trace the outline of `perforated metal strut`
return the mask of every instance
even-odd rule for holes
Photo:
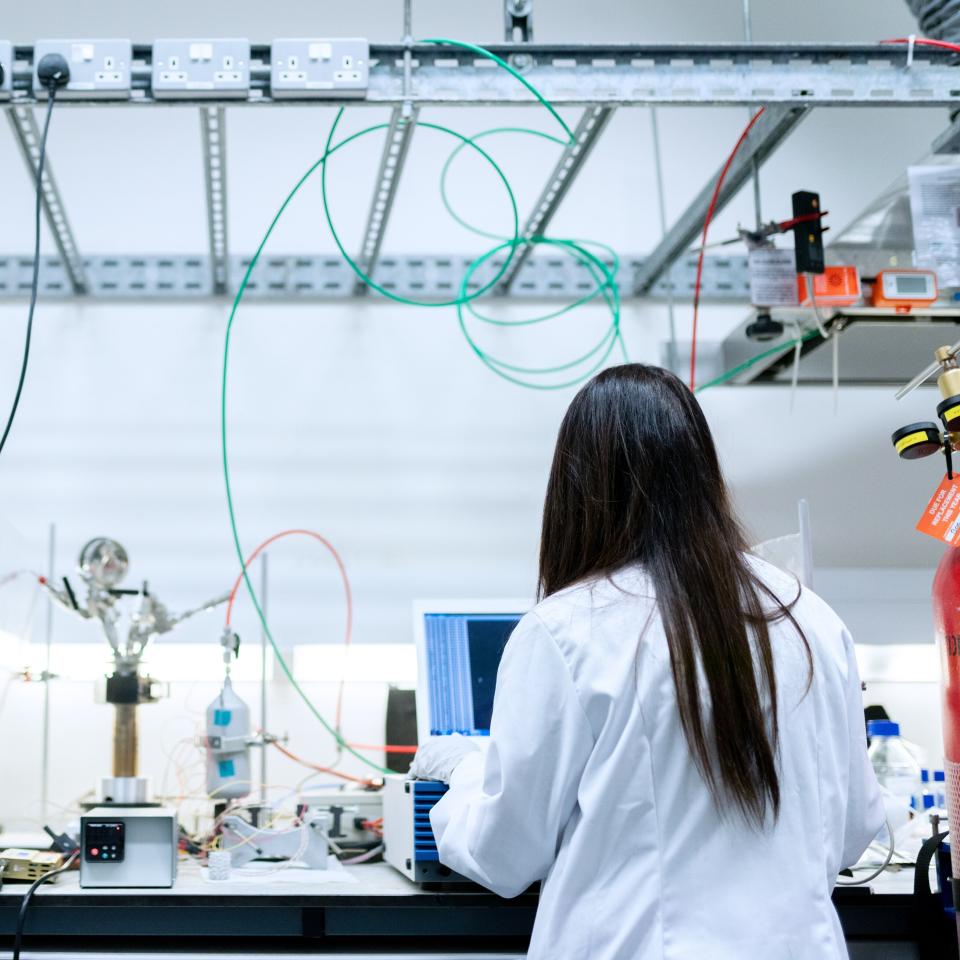
[[[376,186],[368,216],[363,240],[357,262],[360,268],[366,275],[371,276],[376,266],[401,175],[416,124],[418,112],[416,107],[409,104],[393,110],[381,159]],[[359,278],[356,283],[356,293],[368,289]]]
[[[215,294],[223,294],[227,292],[229,277],[227,226],[226,148],[225,137],[225,113],[222,107],[202,107],[200,113],[202,135],[211,278],[212,289]]]
[[[87,283],[84,265],[73,236],[53,173],[49,155],[45,159],[44,168],[40,185],[42,209],[67,273],[74,294],[86,293]],[[35,185],[39,163],[41,133],[31,106],[17,105],[9,108],[7,113],[14,135]]]
[[[594,106],[585,110],[574,132],[574,140],[563,151],[521,232],[521,240],[528,241],[543,236],[550,222],[583,166],[587,158],[606,126],[613,113],[613,107]],[[497,289],[497,293],[506,294],[532,251],[534,244],[527,243],[519,248]]]

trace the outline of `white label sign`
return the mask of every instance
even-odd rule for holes
[[[911,210],[914,238],[915,266],[936,271],[940,287],[960,287],[960,166],[950,165],[909,167],[908,175]]]
[[[752,305],[764,307],[794,306],[798,304],[797,276],[794,252],[789,250],[762,248],[749,251],[748,260],[751,299]]]

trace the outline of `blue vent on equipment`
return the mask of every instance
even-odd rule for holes
[[[414,851],[415,861],[439,861],[439,856],[437,846],[430,822],[430,813],[433,807],[448,790],[447,783],[429,781],[413,781]]]

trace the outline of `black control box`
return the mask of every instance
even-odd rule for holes
[[[796,270],[798,274],[823,274],[825,269],[825,262],[823,240],[822,213],[819,194],[807,191],[798,191],[792,195],[793,219],[802,218],[793,228],[795,247]]]
[[[125,823],[116,821],[112,822],[84,823],[83,837],[84,857],[86,862],[122,862],[124,857]]]

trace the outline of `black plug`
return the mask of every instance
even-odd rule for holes
[[[767,310],[757,314],[756,320],[747,326],[745,333],[747,338],[761,342],[767,342],[778,338],[784,334],[784,326],[782,322],[773,319]]]
[[[68,85],[70,78],[70,69],[66,59],[59,53],[50,53],[43,56],[37,66],[37,77],[41,85],[49,91]]]
[[[49,826],[45,825],[43,829],[50,837],[52,842],[51,845],[57,851],[65,855],[69,855],[79,848],[79,843],[66,833],[55,833]]]

